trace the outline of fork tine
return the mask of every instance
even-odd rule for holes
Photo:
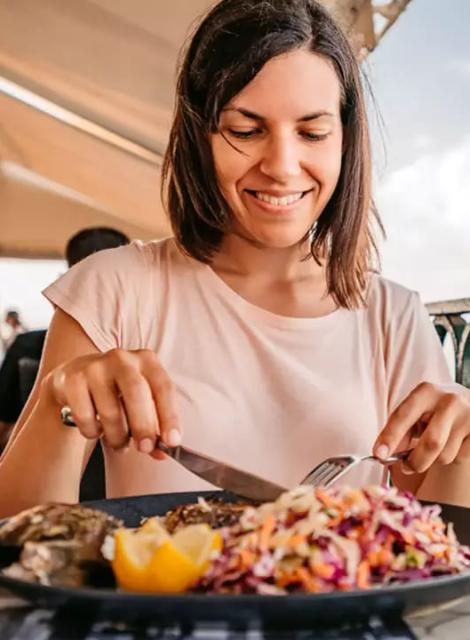
[[[335,463],[328,462],[324,462],[314,469],[311,473],[304,481],[304,483],[314,486],[320,486],[322,483],[324,478],[329,476],[332,472],[334,473],[338,467]]]
[[[330,477],[334,477],[338,471],[339,467],[334,463],[330,463],[324,470],[323,473],[318,476],[315,480],[315,486],[323,486]]]
[[[318,479],[316,486],[326,486],[329,484],[341,474],[343,467],[336,464],[331,466],[327,473],[322,475],[322,477]]]
[[[327,477],[322,479],[322,484],[325,488],[327,486],[340,477],[344,473],[347,468],[339,465],[337,465],[335,470],[330,473]]]
[[[352,456],[341,456],[343,457],[332,458],[325,460],[316,467],[301,483],[315,487],[322,486],[327,486],[350,470],[360,460]]]
[[[329,467],[329,463],[323,462],[313,469],[309,474],[302,482],[304,484],[312,484],[316,482],[318,478],[324,474],[326,468]]]

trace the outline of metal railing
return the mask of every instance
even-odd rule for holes
[[[464,298],[462,299],[432,303],[425,305],[429,313],[433,318],[434,325],[443,344],[448,335],[452,341],[455,363],[455,377],[456,381],[470,388],[470,298]]]

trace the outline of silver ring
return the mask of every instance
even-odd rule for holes
[[[70,407],[66,406],[65,406],[61,408],[60,414],[62,423],[67,426],[76,426]]]

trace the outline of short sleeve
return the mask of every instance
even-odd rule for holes
[[[453,384],[452,379],[439,338],[427,311],[416,292],[409,292],[404,305],[399,305],[392,315],[385,342],[385,362],[388,387],[388,408],[389,414],[406,398],[417,385],[423,382],[429,382],[435,384]]]
[[[43,295],[54,305],[74,318],[99,350],[104,352],[114,348],[141,349],[141,319],[139,315],[139,300],[149,272],[148,264],[141,243],[135,242],[126,246],[100,251],[88,257],[74,266],[51,285],[43,291]]]

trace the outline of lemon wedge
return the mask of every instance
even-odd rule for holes
[[[123,529],[117,531],[115,535],[115,552],[112,566],[119,586],[124,590],[140,592],[180,593],[188,590],[203,576],[209,565],[213,553],[222,550],[222,539],[219,533],[213,530],[207,525],[192,525],[180,530],[171,537],[156,519],[148,520],[138,531]]]
[[[114,538],[115,542],[114,557],[111,563],[117,581],[120,587],[130,591],[145,592],[148,588],[148,566],[153,555],[161,543],[159,539],[151,533],[141,533],[128,529],[121,529],[116,531]]]
[[[158,537],[159,541],[162,542],[170,538],[170,535],[162,523],[159,517],[153,517],[146,520],[141,526],[138,530],[139,535],[142,533],[146,533],[153,534]]]

